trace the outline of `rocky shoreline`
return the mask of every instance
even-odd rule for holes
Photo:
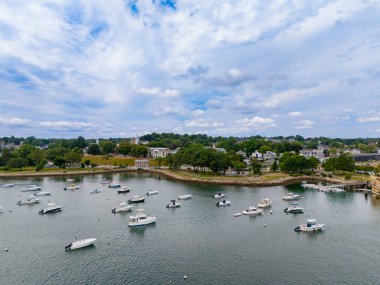
[[[345,181],[341,179],[330,178],[318,176],[306,176],[306,175],[294,177],[288,177],[271,180],[264,180],[259,178],[245,177],[240,177],[240,179],[229,179],[225,177],[206,178],[194,177],[186,177],[175,171],[160,169],[139,170],[129,169],[104,169],[96,170],[92,169],[91,171],[74,171],[40,172],[22,172],[0,173],[0,178],[9,178],[32,177],[68,177],[82,175],[89,175],[132,172],[142,172],[159,174],[171,180],[180,181],[189,183],[221,185],[236,185],[256,187],[267,187],[284,185],[288,185],[304,181],[313,182],[318,182],[336,184],[343,184]]]

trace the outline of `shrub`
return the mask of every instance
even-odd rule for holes
[[[44,166],[42,164],[38,164],[35,169],[38,173],[40,170],[44,169]]]

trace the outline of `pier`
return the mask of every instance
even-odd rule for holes
[[[323,192],[339,192],[350,191],[367,192],[371,192],[371,191],[368,187],[368,183],[366,182],[354,181],[356,182],[349,182],[341,184],[326,185],[318,184],[313,184],[303,183],[302,186],[307,189],[318,190],[316,191]]]

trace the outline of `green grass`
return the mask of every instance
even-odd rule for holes
[[[126,166],[134,166],[135,164],[135,160],[137,160],[137,158],[116,157],[107,157],[103,155],[84,155],[82,159],[83,162],[88,159],[92,162],[90,163],[95,163],[96,165],[100,165],[119,166],[121,165]],[[149,165],[152,166],[156,166],[158,165],[156,161],[151,159],[149,159]]]

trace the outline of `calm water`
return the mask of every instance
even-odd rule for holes
[[[0,284],[170,284],[229,284],[379,284],[380,276],[380,200],[366,199],[362,193],[330,194],[302,190],[301,186],[261,188],[226,186],[192,185],[170,181],[158,176],[143,174],[118,174],[108,177],[134,189],[131,194],[119,194],[98,182],[103,176],[76,177],[76,181],[81,190],[69,191],[62,190],[68,183],[65,178],[35,178],[12,180],[0,179],[0,184],[17,183],[14,188],[0,188],[0,204],[5,210],[0,216]],[[135,208],[144,208],[146,213],[157,215],[157,224],[135,229],[128,228],[127,221],[130,213],[113,215],[110,210],[136,193],[143,195],[150,189],[158,190],[160,194],[146,197],[146,202]],[[41,185],[44,191],[51,191],[53,195],[39,197],[42,203],[30,206],[16,206],[17,201],[28,196],[30,192],[24,193],[19,190],[29,184]],[[265,196],[273,200],[272,215],[267,209],[262,217],[234,217],[233,213],[244,210],[251,204],[256,205]],[[292,215],[282,212],[290,203],[280,200],[289,190],[303,195],[299,203],[306,210],[304,214]],[[293,232],[294,227],[304,222],[308,218],[314,218],[328,226],[324,232],[312,234]],[[96,246],[76,251],[65,252],[64,247],[76,238],[97,237]],[[193,199],[182,201],[182,208],[168,209],[164,206],[171,200],[184,193],[193,194]],[[62,212],[49,215],[39,215],[38,211],[46,206],[48,200],[64,207]],[[218,208],[212,194],[222,191],[226,193],[232,202],[230,207]],[[90,194],[91,190],[97,188],[103,191],[99,194]],[[188,280],[182,279],[186,273]],[[9,247],[8,253],[2,250]]]

